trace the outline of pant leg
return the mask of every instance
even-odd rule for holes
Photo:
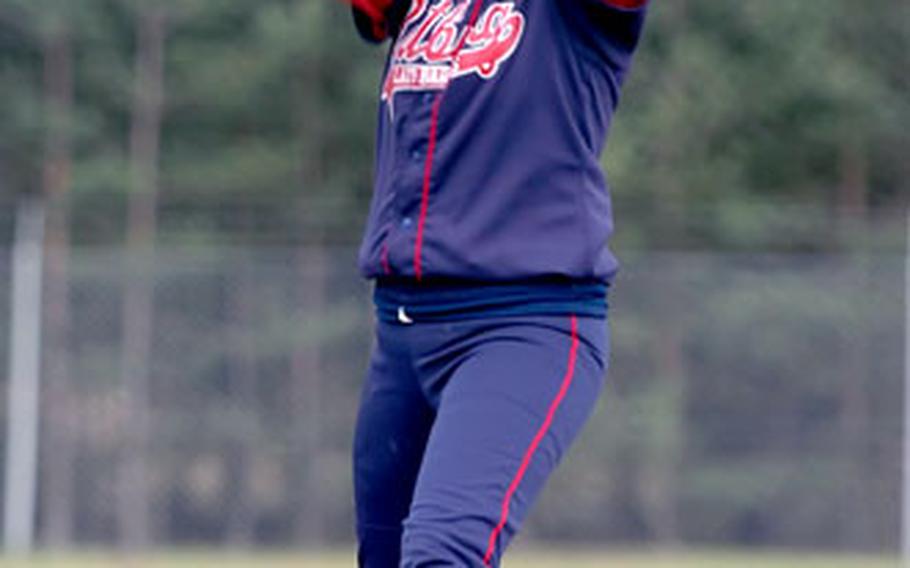
[[[531,323],[494,325],[480,334],[467,333],[473,345],[446,383],[440,399],[437,417],[426,449],[409,516],[404,524],[402,568],[498,566],[501,554],[522,523],[545,482],[593,410],[603,382],[607,336],[606,323],[596,318],[537,318]]]
[[[404,328],[379,324],[376,344],[363,390],[354,443],[354,477],[358,542],[358,563],[361,568],[395,568],[399,567],[402,523],[408,512],[415,483],[434,412],[421,393],[411,366]]]

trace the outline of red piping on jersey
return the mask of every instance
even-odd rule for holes
[[[507,490],[501,505],[501,516],[498,523],[490,534],[488,546],[484,559],[484,565],[489,567],[496,548],[498,538],[507,523],[512,499],[526,473],[532,459],[551,426],[556,413],[566,395],[573,380],[579,343],[577,316],[573,315],[571,319],[571,342],[566,372],[559,390],[556,396],[551,403],[545,419],[526,451],[519,468]]]
[[[435,98],[432,109],[427,154],[424,170],[420,210],[414,248],[414,267],[416,280],[420,281],[423,275],[422,264],[422,251],[424,238],[426,219],[428,211],[432,173],[432,165],[437,143],[439,115],[443,96],[445,91],[440,91]],[[458,44],[452,53],[452,62],[456,60],[479,16],[483,0],[472,0],[473,4],[471,13],[464,33]]]
[[[431,116],[428,150],[424,170],[421,204],[414,250],[414,268],[416,278],[419,282],[422,278],[422,249],[426,219],[428,209],[432,170],[432,164],[436,146],[438,126],[438,119],[442,98],[441,93],[436,96],[433,104]]]
[[[391,275],[391,267],[389,261],[389,248],[387,242],[383,244],[381,251],[381,262],[383,270],[386,275]]]

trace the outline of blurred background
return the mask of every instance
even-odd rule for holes
[[[0,457],[6,550],[225,548],[234,549],[351,549],[352,529],[349,448],[360,383],[371,343],[370,287],[355,274],[355,254],[369,197],[376,102],[384,50],[358,41],[344,5],[328,0],[0,0]],[[769,548],[896,555],[900,547],[906,213],[910,186],[910,3],[902,0],[657,0],[604,160],[613,187],[618,226],[614,246],[625,265],[611,296],[614,347],[608,389],[584,435],[546,491],[521,540],[539,546]]]

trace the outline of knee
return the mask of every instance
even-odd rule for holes
[[[483,529],[476,526],[473,530],[462,523],[449,522],[427,523],[406,522],[402,539],[401,568],[439,568],[448,567],[471,568],[485,568],[498,565],[492,560],[488,563],[485,562],[486,543],[484,542]]]

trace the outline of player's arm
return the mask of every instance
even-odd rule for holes
[[[347,0],[352,4],[354,21],[358,31],[365,40],[375,43],[380,43],[387,38],[396,36],[407,12],[411,0]]]

